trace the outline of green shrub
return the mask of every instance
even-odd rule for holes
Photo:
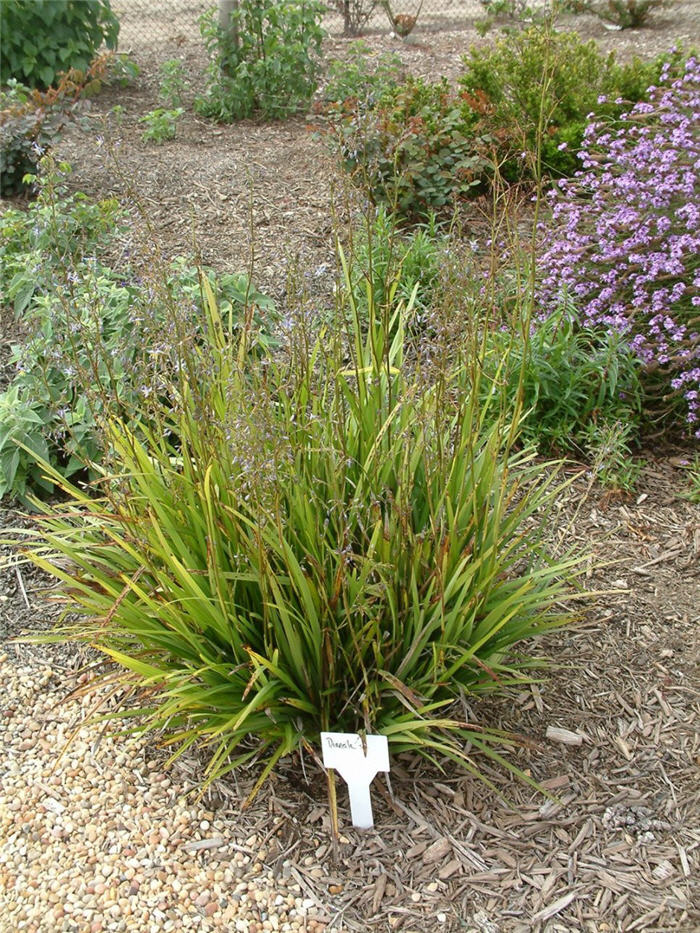
[[[380,205],[369,222],[364,223],[352,242],[353,270],[352,284],[354,299],[364,318],[368,311],[368,294],[379,309],[400,300],[413,310],[407,325],[411,331],[421,331],[439,288],[441,266],[447,250],[447,237],[439,234],[433,217],[424,225],[419,225],[406,232],[400,231],[397,220],[385,207]]]
[[[0,393],[0,498],[9,493],[23,496],[28,486],[50,492],[53,488],[53,483],[44,477],[44,471],[38,460],[50,461],[50,453],[46,439],[44,413],[39,402],[27,402],[21,395],[19,386],[14,386]]]
[[[326,6],[315,0],[296,2],[273,0],[242,0],[232,14],[230,28],[224,32],[214,21],[214,10],[201,18],[201,30],[211,58],[207,92],[195,100],[195,109],[204,116],[226,123],[259,114],[268,119],[282,119],[307,107],[316,88],[323,32],[320,23]]]
[[[106,71],[104,79],[104,83],[110,85],[115,85],[121,88],[125,88],[133,84],[139,75],[141,70],[137,62],[132,59],[128,53],[112,53],[106,60]]]
[[[524,340],[522,328],[495,329],[490,338],[490,353],[487,358],[487,371],[503,379],[511,406],[522,404],[523,413],[522,436],[546,453],[580,453],[592,462],[597,461],[603,438],[617,425],[627,425],[624,443],[639,435],[642,407],[641,368],[636,356],[620,335],[600,329],[595,331],[578,328],[574,311],[562,305],[557,313],[533,323]]]
[[[159,97],[164,103],[166,107],[175,108],[182,106],[184,94],[186,89],[185,70],[183,63],[177,59],[169,59],[161,64],[159,70],[160,74],[159,85]]]
[[[554,176],[571,176],[581,167],[577,156],[591,112],[615,120],[631,103],[648,99],[647,87],[657,83],[662,72],[670,64],[670,77],[680,77],[687,54],[677,49],[648,61],[637,58],[624,65],[617,64],[613,53],[604,56],[593,39],[584,43],[576,33],[556,32],[549,25],[532,27],[501,39],[489,46],[472,48],[463,60],[464,70],[459,80],[460,87],[481,115],[480,128],[494,139],[498,146],[502,177],[511,182],[540,172]]]
[[[42,152],[57,139],[67,114],[63,105],[45,107],[33,97],[31,90],[11,78],[6,88],[0,90],[0,197],[9,197],[20,193],[27,187],[23,177],[33,172]]]
[[[594,41],[583,42],[576,33],[556,33],[550,28],[532,27],[482,48],[473,47],[463,61],[464,71],[459,80],[462,89],[481,104],[483,128],[497,140],[506,162],[501,166],[501,174],[510,182],[533,172],[533,160],[539,156],[544,171],[557,175],[570,175],[579,167],[575,154],[585,130],[587,115],[597,107],[598,96],[609,89],[605,79],[614,61],[613,54],[603,55]],[[523,151],[530,153],[530,159],[522,160],[520,156]]]
[[[387,52],[374,56],[370,47],[363,40],[356,40],[348,44],[345,58],[332,60],[329,64],[327,79],[323,89],[323,101],[325,109],[331,115],[354,106],[369,107],[381,100],[387,92],[393,92],[406,75],[400,57],[396,54]]]
[[[4,197],[20,193],[26,188],[23,176],[33,173],[39,160],[46,150],[58,141],[63,126],[73,115],[76,104],[85,91],[96,79],[96,73],[101,70],[101,62],[83,72],[72,69],[62,75],[58,85],[45,91],[32,90],[14,79],[10,79],[6,87],[0,90],[0,195]]]
[[[177,122],[185,111],[181,106],[174,109],[158,108],[150,111],[138,120],[146,126],[141,139],[146,142],[150,141],[160,144],[175,137],[177,129]]]
[[[114,715],[137,718],[136,728],[156,729],[177,754],[199,742],[211,753],[204,783],[246,762],[259,762],[260,776],[251,797],[282,756],[318,747],[320,730],[369,731],[387,735],[392,753],[413,751],[438,760],[446,756],[488,782],[479,753],[525,776],[497,750],[515,738],[467,720],[456,700],[522,683],[534,659],[522,640],[564,623],[570,615],[562,608],[577,561],[553,561],[544,548],[550,507],[557,492],[553,476],[529,453],[512,450],[513,424],[509,419],[492,421],[476,402],[479,365],[456,365],[437,382],[422,380],[404,363],[402,307],[378,310],[370,298],[367,323],[361,325],[347,270],[340,298],[350,302],[353,331],[323,330],[315,341],[292,341],[289,353],[271,359],[265,368],[246,364],[245,346],[233,347],[210,295],[204,329],[207,338],[173,377],[161,415],[162,430],[138,437],[114,420],[109,427],[114,454],[97,501],[66,484],[70,501],[47,511],[32,559],[67,584],[66,593],[81,623],[50,637],[74,637],[96,646],[124,670],[121,681],[137,702]]]
[[[447,212],[457,203],[482,192],[493,172],[488,140],[476,135],[475,128],[478,116],[469,104],[451,90],[446,80],[432,83],[410,76],[405,83],[389,89],[370,107],[347,106],[341,109],[331,121],[331,140],[342,161],[343,167],[374,203],[384,203],[407,219],[424,219],[432,213]]]
[[[100,47],[104,42],[110,50],[116,47],[119,30],[119,21],[111,9],[109,0],[3,0],[0,4],[0,83],[6,84],[11,77],[33,88],[47,88],[56,83],[58,76],[72,68],[86,71]]]
[[[92,204],[85,194],[68,195],[67,179],[72,167],[66,162],[56,163],[47,155],[40,164],[41,173],[35,178],[39,196],[23,210],[8,208],[0,216],[0,292],[5,309],[11,308],[17,317],[22,317],[35,295],[44,295],[53,288],[61,274],[79,264],[87,256],[110,248],[124,229],[124,215],[115,199],[111,198]]]

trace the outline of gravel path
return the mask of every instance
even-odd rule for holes
[[[31,933],[125,931],[158,933],[183,929],[243,931],[321,931],[326,925],[316,923],[314,901],[306,897],[292,875],[290,861],[281,860],[274,871],[263,864],[270,849],[259,835],[246,836],[203,804],[188,804],[179,785],[160,769],[158,761],[146,761],[146,742],[132,738],[118,740],[105,735],[96,754],[92,750],[100,738],[99,726],[80,727],[64,757],[59,757],[78,720],[95,703],[89,698],[65,703],[65,673],[52,668],[49,655],[26,658],[26,649],[13,658],[9,653],[0,657],[0,689],[3,704],[0,737],[3,754],[0,766],[0,931]],[[281,818],[270,819],[270,836]]]

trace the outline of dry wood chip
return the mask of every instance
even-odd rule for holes
[[[422,857],[424,864],[431,864],[442,860],[452,852],[452,847],[448,839],[444,837],[433,842],[423,853]]]
[[[374,886],[374,890],[372,902],[372,913],[376,914],[381,904],[386,888],[388,879],[387,875],[383,873],[377,879]]]
[[[517,861],[510,852],[503,848],[498,848],[493,851],[493,855],[507,866],[511,868],[517,868]]]
[[[627,761],[631,761],[633,759],[633,755],[624,739],[620,736],[615,736],[615,743],[625,757]]]
[[[461,864],[458,860],[452,859],[438,871],[438,876],[440,880],[447,880],[460,870]]]
[[[690,867],[686,851],[683,847],[677,844],[678,852],[684,876],[686,877],[690,877]]]
[[[593,828],[593,821],[589,818],[581,828],[575,838],[571,843],[569,847],[569,852],[575,851],[588,836]]]
[[[577,896],[576,892],[572,891],[557,900],[547,907],[540,911],[532,917],[533,923],[545,921],[556,915],[568,906]]]
[[[226,840],[222,837],[213,837],[208,839],[196,840],[191,841],[183,845],[183,850],[191,854],[201,851],[218,848],[223,846],[226,844]]]
[[[667,860],[664,860],[656,866],[652,872],[653,877],[658,880],[665,880],[672,876],[675,872],[674,868],[671,862]]]
[[[410,859],[416,858],[417,856],[422,855],[428,846],[427,841],[423,841],[418,843],[407,850],[406,857]]]
[[[649,922],[660,916],[666,909],[666,904],[662,903],[639,917],[627,927],[628,931],[642,929],[649,924]]]
[[[674,712],[656,687],[653,687],[652,691],[656,697],[665,715],[670,718],[675,718]]]
[[[580,746],[583,741],[583,736],[578,733],[563,728],[548,726],[546,732],[546,737],[550,740],[574,746]]]
[[[554,790],[558,788],[567,786],[570,782],[571,778],[570,775],[563,774],[540,782],[540,786],[548,790]]]

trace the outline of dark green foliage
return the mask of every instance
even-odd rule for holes
[[[13,78],[33,88],[46,88],[56,83],[59,74],[73,68],[86,71],[103,42],[111,49],[116,47],[119,30],[119,22],[108,0],[3,0],[0,4],[0,82],[4,83]]]
[[[584,43],[576,33],[556,32],[549,26],[536,26],[501,39],[489,46],[472,48],[463,61],[465,67],[459,83],[481,115],[480,127],[497,142],[502,177],[511,182],[543,172],[552,176],[570,176],[581,167],[575,153],[580,147],[590,112],[615,118],[632,103],[647,99],[647,88],[656,83],[666,61],[672,62],[671,78],[677,76],[686,57],[683,52],[675,51],[646,62],[636,58],[630,64],[618,65],[613,52],[604,56],[593,39]]]
[[[435,218],[430,218],[427,224],[415,226],[406,232],[399,231],[397,219],[381,204],[374,217],[364,225],[354,239],[352,246],[353,254],[352,285],[356,303],[363,316],[367,313],[368,293],[379,309],[400,299],[413,310],[407,320],[407,326],[411,332],[420,332],[439,288],[441,266],[448,248],[447,237],[439,235],[435,225]]]
[[[216,24],[213,10],[201,18],[201,30],[211,58],[207,92],[194,103],[198,113],[221,122],[228,123],[258,114],[268,119],[283,119],[307,107],[316,88],[323,32],[320,25],[325,6],[315,0],[296,2],[273,0],[242,0],[231,18],[231,27],[225,31]]]
[[[375,203],[384,203],[409,220],[425,219],[432,213],[449,213],[458,202],[474,196],[486,187],[492,171],[492,161],[489,154],[489,141],[476,133],[477,114],[463,98],[453,92],[445,79],[433,83],[409,76],[405,83],[388,88],[382,96],[368,107],[353,106],[352,102],[332,114],[331,125],[332,137],[345,169]]]
[[[157,108],[148,112],[138,120],[145,126],[142,136],[143,141],[149,141],[160,144],[175,137],[177,129],[177,122],[185,111],[181,106],[174,109]]]
[[[166,108],[177,108],[183,105],[186,83],[186,72],[183,63],[178,59],[169,59],[161,64],[159,70],[160,75],[159,84],[159,98]]]
[[[533,172],[532,160],[539,156],[544,172],[560,175],[571,175],[579,166],[575,154],[585,129],[587,115],[597,107],[598,96],[608,89],[606,77],[614,61],[613,55],[603,56],[594,41],[584,42],[574,33],[556,33],[550,28],[533,27],[482,48],[473,47],[463,61],[464,69],[459,82],[463,90],[480,102],[483,128],[497,139],[502,158],[501,174],[510,182]],[[525,150],[532,158],[523,160],[519,155]],[[558,149],[564,143],[567,149]]]
[[[641,364],[622,336],[603,329],[581,329],[576,323],[573,309],[562,308],[546,319],[532,322],[526,340],[518,327],[494,331],[489,339],[490,349],[486,363],[486,371],[502,380],[510,405],[522,398],[523,419],[522,428],[523,436],[546,453],[575,453],[596,464],[602,481],[620,485],[628,454],[628,443],[638,435],[642,412]]]
[[[24,176],[33,172],[42,152],[55,141],[68,114],[68,105],[63,101],[50,102],[17,81],[10,79],[6,88],[0,91],[0,196],[7,197],[21,193],[26,187]]]
[[[370,47],[363,40],[356,40],[348,45],[344,59],[334,59],[329,62],[327,79],[323,91],[323,107],[330,116],[348,110],[351,106],[371,107],[388,93],[393,92],[405,76],[405,70],[398,54],[386,52],[373,57]]]
[[[112,53],[102,53],[84,70],[71,68],[61,74],[57,84],[44,91],[29,88],[12,78],[0,92],[0,196],[12,196],[26,191],[24,176],[33,173],[42,155],[59,140],[63,125],[76,115],[76,106],[82,97],[98,94],[104,83],[115,81],[121,84],[125,76],[138,74],[138,67],[125,56],[117,56]]]

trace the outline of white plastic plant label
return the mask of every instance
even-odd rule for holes
[[[387,736],[379,735],[367,735],[365,740],[366,744],[366,755],[362,738],[359,734],[321,732],[321,739],[323,762],[326,767],[336,769],[348,785],[352,820],[353,826],[360,828],[370,828],[374,826],[370,794],[370,784],[378,771],[390,771]]]

